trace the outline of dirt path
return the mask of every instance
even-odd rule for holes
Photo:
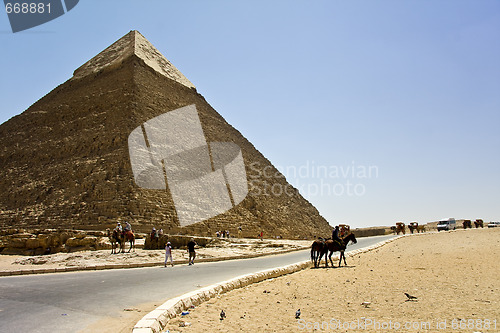
[[[307,331],[358,332],[500,332],[500,295],[499,291],[500,259],[500,228],[436,233],[403,238],[371,252],[347,258],[349,267],[310,269],[257,284],[222,295],[190,311],[189,315],[171,320],[167,327],[170,332],[296,332]],[[227,318],[221,322],[218,316],[223,308]],[[301,310],[300,319],[294,319],[297,308]],[[418,298],[409,301],[405,292]],[[188,327],[179,327],[187,321]]]

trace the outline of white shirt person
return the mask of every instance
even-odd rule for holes
[[[170,259],[170,262],[172,267],[174,266],[173,262],[172,251],[172,247],[170,242],[167,242],[166,246],[165,247],[165,257],[164,268],[165,266],[166,268],[168,259]]]

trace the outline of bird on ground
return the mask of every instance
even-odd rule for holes
[[[222,311],[221,309],[220,318],[221,321],[225,319],[226,317],[226,315],[223,309]]]
[[[362,302],[361,305],[362,305],[366,308],[368,308],[368,307],[371,303],[372,302],[364,301],[366,302]]]
[[[413,296],[407,293],[404,293],[408,299],[407,300],[407,301],[412,300],[410,301],[417,300],[417,297],[415,296]]]
[[[298,309],[295,314],[295,318],[297,319],[300,319],[301,312],[300,309]]]

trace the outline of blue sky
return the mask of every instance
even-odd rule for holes
[[[497,0],[381,1],[246,1],[80,0],[79,4],[65,15],[43,25],[13,35],[5,12],[0,15],[1,60],[0,65],[1,123],[20,113],[51,90],[71,77],[76,68],[131,30],[138,30],[184,74],[215,109],[275,165],[280,167],[288,178],[331,224],[348,223],[355,227],[392,224],[397,221],[434,221],[446,217],[492,220],[500,220],[500,5]],[[311,172],[327,168],[328,174],[313,177]],[[360,172],[371,169],[371,174]]]

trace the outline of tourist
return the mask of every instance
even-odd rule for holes
[[[198,244],[194,241],[194,238],[191,238],[187,245],[188,246],[189,260],[189,265],[194,265],[194,261],[196,256],[195,250],[195,246]]]
[[[164,267],[168,267],[167,266],[168,259],[170,259],[171,264],[172,268],[174,266],[173,262],[172,251],[172,247],[170,242],[167,242],[165,248],[165,260]]]
[[[130,223],[127,221],[125,223],[124,232],[127,232],[132,230],[131,227]]]

